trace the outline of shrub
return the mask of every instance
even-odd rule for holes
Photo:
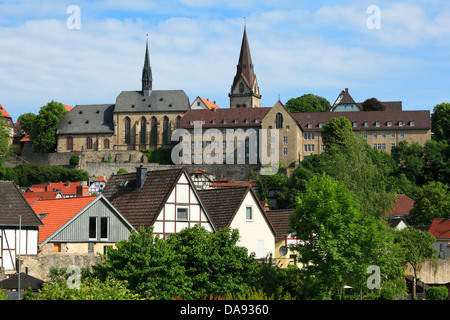
[[[129,172],[125,169],[123,168],[120,168],[117,173],[118,174],[125,174]]]
[[[379,300],[394,300],[395,296],[393,289],[389,288],[382,288],[380,292]]]
[[[79,164],[79,156],[77,152],[73,153],[73,154],[69,160],[69,164],[73,166],[75,166]]]
[[[426,292],[426,299],[429,300],[446,300],[448,297],[448,291],[447,287],[443,286],[436,286],[438,287],[433,287],[429,288]]]

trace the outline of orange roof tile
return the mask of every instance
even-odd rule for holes
[[[79,186],[82,184],[79,182],[69,182],[68,186],[66,182],[53,182],[49,184],[51,185],[45,184],[39,184],[33,185],[28,189],[31,191],[35,192],[48,191],[46,192],[60,191],[62,195],[76,195],[77,193],[77,186]]]
[[[445,218],[441,218],[443,219],[434,219],[428,231],[429,232],[437,239],[450,239],[450,220]]]
[[[30,142],[31,141],[30,136],[31,135],[27,135],[22,139],[21,138],[20,142]]]
[[[5,117],[6,118],[12,118],[9,114],[0,103],[0,112],[1,116]]]
[[[67,105],[63,105],[66,110],[69,111],[73,109],[73,107]]]
[[[36,200],[39,199],[47,200],[50,199],[56,199],[59,193],[60,192],[49,192],[42,191],[38,192],[27,192],[23,193],[23,196],[28,203],[31,204]]]
[[[46,214],[41,220],[45,226],[39,227],[39,243],[41,243],[52,235],[61,227],[77,214],[96,198],[98,196],[88,196],[86,197],[62,198],[58,199],[44,200],[37,201],[31,206],[37,215],[42,214]]]
[[[105,177],[101,176],[99,177],[95,180],[93,181],[96,182],[107,182],[107,179]]]

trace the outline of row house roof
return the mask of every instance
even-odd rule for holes
[[[424,111],[372,111],[350,112],[323,112],[301,113],[292,113],[292,115],[300,125],[303,131],[321,131],[323,126],[333,118],[344,117],[350,121],[354,130],[398,130],[431,129],[431,124],[430,111],[426,110]]]

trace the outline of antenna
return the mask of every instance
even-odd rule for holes
[[[246,26],[246,17],[243,18],[244,22],[244,29]]]

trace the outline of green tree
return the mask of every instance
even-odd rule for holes
[[[375,98],[368,98],[370,99],[366,99],[362,104],[362,111],[384,111],[385,109],[385,105]]]
[[[332,118],[328,123],[323,126],[322,133],[322,140],[326,148],[328,148],[334,144],[341,144],[352,137],[354,137],[354,135],[350,121],[344,117]]]
[[[430,287],[426,292],[426,299],[429,300],[447,300],[448,296],[448,288],[445,286],[438,286],[436,287]]]
[[[93,266],[93,275],[103,281],[109,277],[122,281],[126,280],[128,289],[142,298],[169,299],[173,299],[176,297],[187,297],[191,290],[192,280],[186,274],[185,269],[180,262],[181,257],[176,254],[171,243],[157,236],[153,235],[153,227],[146,230],[140,227],[139,231],[133,231],[128,240],[122,241],[116,244],[117,249],[112,249],[108,250],[105,256],[105,260],[100,264]]]
[[[238,230],[226,228],[215,233],[209,232],[203,227],[196,225],[193,227],[184,229],[177,233],[171,234],[167,240],[173,248],[178,259],[178,263],[184,268],[185,274],[190,280],[190,293],[183,298],[197,299],[238,294],[242,294],[249,289],[257,271],[257,264],[253,254],[249,255],[246,247],[238,246],[239,236]]]
[[[433,181],[426,184],[419,189],[415,197],[414,206],[407,217],[408,222],[413,225],[430,225],[435,218],[448,218],[450,215],[450,195],[449,186],[440,182],[435,182]]]
[[[416,184],[421,185],[424,181],[424,167],[423,150],[422,146],[415,142],[410,144],[406,141],[400,141],[396,147],[392,148],[391,155],[393,159],[397,162],[398,166],[397,174],[405,174],[408,179]]]
[[[25,113],[19,116],[17,121],[21,124],[20,125],[22,128],[26,133],[30,133],[32,129],[33,124],[36,118],[36,114],[29,112],[30,113]]]
[[[423,176],[423,181],[439,181],[446,184],[450,184],[450,146],[446,140],[437,141],[435,140],[428,140],[425,144],[423,148],[424,178]]]
[[[56,144],[56,131],[59,123],[59,119],[67,112],[62,103],[51,101],[40,109],[39,113],[34,120],[32,124],[30,135],[34,145],[37,149],[45,152],[54,151]]]
[[[439,141],[445,140],[450,141],[450,103],[442,103],[437,105],[433,108],[433,112],[431,116],[431,124],[433,135],[433,139]]]
[[[39,291],[35,300],[137,300],[138,296],[130,292],[130,291],[126,286],[126,282],[108,278],[103,281],[93,278],[81,280],[79,288],[69,288],[64,281],[49,282],[44,284],[42,288]],[[27,295],[27,299],[33,299],[33,295]]]
[[[322,175],[312,177],[298,205],[290,219],[290,226],[296,237],[302,240],[302,244],[294,248],[298,251],[302,261],[309,264],[306,270],[306,277],[312,288],[309,297],[322,299],[331,298],[341,299],[344,285],[357,278],[361,278],[364,274],[364,267],[361,263],[362,249],[360,238],[364,231],[364,226],[360,224],[361,216],[356,202],[345,187],[328,176]]]
[[[396,242],[399,243],[402,249],[402,255],[404,262],[412,267],[414,275],[413,290],[413,300],[416,296],[416,284],[417,274],[421,269],[424,262],[428,260],[432,261],[436,259],[435,255],[436,251],[433,247],[435,240],[434,236],[429,232],[416,229],[412,227],[408,227],[408,228],[397,231]]]
[[[9,134],[8,129],[4,121],[2,116],[0,116],[0,168],[2,168],[4,163],[5,158],[10,154],[10,143],[11,137]]]
[[[331,106],[328,100],[322,97],[312,94],[304,94],[302,96],[288,100],[286,104],[286,108],[291,112],[295,113],[296,112],[326,112],[330,110]]]

